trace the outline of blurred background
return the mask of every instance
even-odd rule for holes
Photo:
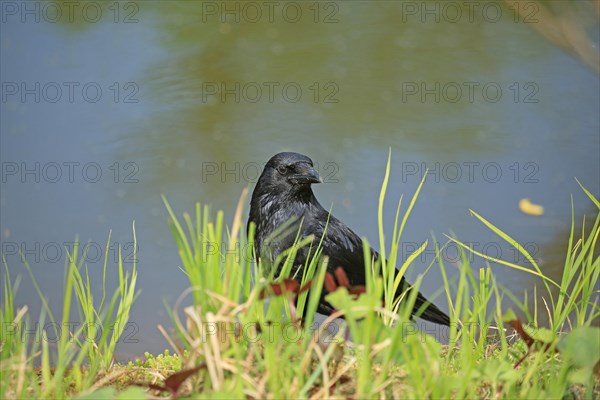
[[[117,348],[123,360],[148,352],[162,352],[168,345],[155,326],[171,326],[165,304],[173,305],[187,285],[160,195],[164,194],[178,213],[193,212],[196,201],[225,211],[229,222],[242,189],[254,185],[266,160],[279,151],[296,151],[310,156],[326,182],[313,188],[319,201],[360,234],[377,244],[377,203],[389,149],[392,154],[391,178],[385,210],[390,235],[399,196],[411,197],[427,168],[429,175],[404,233],[403,258],[432,236],[445,243],[444,234],[452,234],[485,254],[526,266],[524,258],[468,214],[472,208],[526,246],[549,277],[560,278],[571,221],[571,198],[577,229],[586,212],[594,218],[592,204],[578,186],[575,177],[597,197],[600,191],[599,1],[375,1],[301,1],[293,2],[179,1],[3,2],[1,26],[1,137],[2,187],[0,198],[2,254],[12,276],[24,276],[16,296],[17,305],[29,304],[31,317],[39,316],[40,300],[18,254],[24,253],[53,309],[61,304],[64,262],[76,236],[88,246],[79,250],[93,279],[101,282],[105,243],[111,229],[113,243],[109,249],[109,285],[117,279],[115,259],[120,245],[128,268],[132,266],[132,222],[136,223],[140,293],[123,342]],[[532,275],[494,266],[498,280],[519,297],[542,283]],[[442,286],[436,266],[429,271],[421,290],[430,297]],[[412,280],[434,260],[432,245],[407,273]],[[457,246],[448,246],[441,254],[453,273],[459,256]],[[471,258],[473,270],[487,266],[484,260]],[[443,297],[435,301],[446,309]]]

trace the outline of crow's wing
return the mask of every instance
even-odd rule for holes
[[[329,258],[328,265],[328,271],[333,272],[338,267],[342,267],[346,273],[351,285],[364,285],[366,281],[365,277],[364,252],[363,242],[361,238],[345,224],[333,216],[317,214],[317,215],[305,217],[305,223],[303,227],[303,235],[311,234],[315,235],[315,243],[319,243],[325,231],[322,244],[322,256],[326,256]],[[371,248],[371,256],[377,258],[378,254]]]
[[[364,254],[364,246],[361,238],[345,224],[333,216],[329,216],[329,223],[326,222],[328,214],[324,215],[319,215],[306,219],[305,231],[314,234],[317,244],[325,231],[322,246],[322,255],[328,256],[329,260],[327,268],[329,272],[333,272],[336,268],[341,266],[346,274],[351,285],[366,285]],[[415,301],[413,313],[423,308],[419,317],[439,324],[450,325],[448,316],[427,300],[422,294],[418,293]],[[400,296],[411,286],[403,277],[398,288],[396,296]],[[318,310],[323,313],[332,312],[332,307],[323,300]],[[379,254],[371,248],[371,255],[375,260],[379,259]],[[303,253],[303,262],[308,254]]]

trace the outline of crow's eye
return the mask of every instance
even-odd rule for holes
[[[280,174],[285,175],[288,171],[288,167],[284,165],[279,165],[277,168],[277,170]]]

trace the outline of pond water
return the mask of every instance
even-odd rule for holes
[[[113,244],[109,252],[109,282],[114,285],[117,246],[122,245],[126,267],[131,268],[132,222],[136,223],[140,296],[134,305],[127,339],[118,348],[121,359],[169,347],[155,326],[171,326],[164,302],[172,305],[187,286],[160,194],[164,194],[178,213],[192,212],[196,201],[224,210],[230,222],[242,188],[253,185],[264,163],[278,151],[296,151],[310,156],[317,165],[326,183],[313,187],[319,200],[361,235],[377,243],[377,203],[389,149],[393,157],[385,213],[390,233],[399,196],[411,197],[426,169],[429,175],[404,233],[403,257],[433,235],[441,242],[451,233],[486,254],[525,265],[525,260],[469,214],[471,208],[523,243],[550,277],[560,277],[571,218],[571,194],[577,222],[594,209],[574,178],[598,197],[600,190],[600,91],[597,64],[598,15],[593,2],[552,2],[552,7],[536,2],[402,2],[398,1],[298,2],[3,2],[1,30],[1,135],[2,189],[0,198],[2,250],[12,277],[23,275],[16,304],[28,304],[33,320],[40,310],[40,301],[20,259],[19,250],[23,251],[52,308],[59,309],[66,252],[76,237],[88,244],[87,264],[92,278],[101,283],[104,245],[111,229]],[[518,296],[542,282],[532,276],[494,265],[498,281]],[[441,276],[434,266],[423,283],[422,291],[429,296],[441,286]],[[517,204],[525,197],[545,208],[542,216],[525,215]],[[407,273],[412,280],[433,260],[431,249]],[[442,254],[452,274],[456,271],[457,247],[449,246]],[[555,20],[565,21],[563,31],[556,31]],[[473,269],[487,265],[474,257]]]

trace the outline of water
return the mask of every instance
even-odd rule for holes
[[[579,27],[589,37],[598,38],[598,21],[589,3],[558,2],[516,14],[503,3],[483,3],[470,14],[463,6],[456,15],[448,2],[305,2],[299,3],[157,2],[99,2],[73,10],[72,20],[61,2],[4,2],[1,29],[2,112],[1,123],[2,192],[0,196],[2,248],[12,276],[24,275],[16,297],[18,305],[29,304],[32,317],[38,315],[40,302],[20,260],[18,249],[24,251],[52,308],[59,309],[66,252],[76,236],[88,244],[87,264],[94,282],[101,282],[104,244],[111,229],[114,243],[108,254],[112,265],[119,244],[123,246],[127,267],[131,266],[132,222],[136,224],[140,295],[134,307],[126,340],[118,348],[121,359],[168,347],[155,325],[171,326],[163,302],[173,304],[187,286],[160,196],[164,194],[179,213],[192,211],[196,200],[224,210],[230,220],[243,187],[252,187],[263,164],[278,151],[295,151],[311,156],[327,183],[313,188],[322,204],[372,243],[377,243],[377,202],[389,148],[392,152],[392,168],[385,213],[390,230],[399,196],[409,200],[426,168],[431,172],[405,231],[404,255],[434,234],[441,241],[450,232],[479,251],[524,265],[526,261],[468,214],[473,209],[527,246],[547,274],[559,277],[565,252],[556,251],[566,242],[571,215],[570,197],[573,193],[576,221],[594,209],[573,178],[577,177],[596,197],[600,191],[599,79],[597,71],[577,52],[559,47],[539,32],[548,16],[570,16],[572,29]],[[541,282],[530,275],[495,266],[499,281],[518,295]],[[518,200],[527,198],[546,207],[543,217],[532,217],[519,211]],[[427,295],[440,287],[441,277],[433,267],[422,287]],[[434,259],[429,250],[407,274],[412,279]],[[443,253],[448,266],[456,265],[456,247],[450,246]],[[486,264],[473,258],[474,269]],[[54,10],[58,8],[63,11],[57,23]]]

